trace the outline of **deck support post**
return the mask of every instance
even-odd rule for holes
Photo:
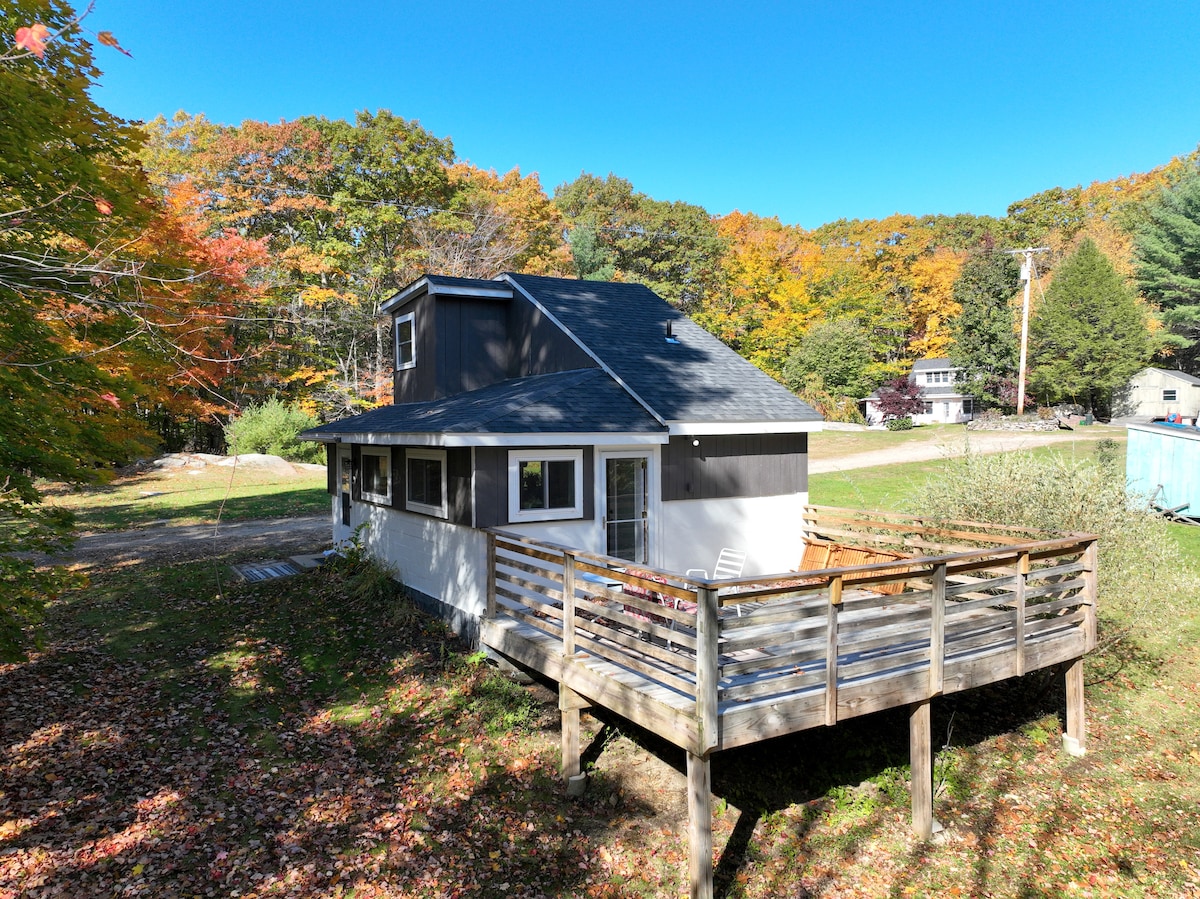
[[[486,567],[487,585],[485,613],[485,618],[489,620],[495,619],[497,610],[496,577],[496,534],[488,532],[487,537],[487,563]]]
[[[709,753],[702,756],[687,751],[687,779],[689,822],[688,828],[690,899],[712,899],[714,891],[712,853],[712,821],[710,767]]]
[[[930,717],[931,701],[927,699],[910,705],[909,709],[912,827],[917,837],[922,840],[929,840],[933,833],[932,790],[932,763]]]
[[[564,684],[559,682],[559,706],[561,717],[562,742],[561,749],[561,768],[564,781],[571,784],[573,778],[577,778],[581,773],[580,724],[580,711],[590,706],[586,699]]]
[[[1066,671],[1066,729],[1062,737],[1064,750],[1072,756],[1081,757],[1086,753],[1086,728],[1084,696],[1083,658],[1072,661]]]

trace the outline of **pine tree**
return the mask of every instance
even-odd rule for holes
[[[1145,365],[1151,352],[1146,312],[1129,286],[1091,239],[1086,239],[1059,266],[1045,298],[1036,311],[1030,326],[1031,382],[1036,392],[1052,401],[1070,400],[1083,403],[1090,411],[1106,412],[1113,392]]]
[[[1149,208],[1147,221],[1138,231],[1135,244],[1135,262],[1138,287],[1143,296],[1160,307],[1173,339],[1170,343],[1177,349],[1184,367],[1193,373],[1200,369],[1200,299],[1200,172],[1187,178],[1163,193],[1158,202]]]

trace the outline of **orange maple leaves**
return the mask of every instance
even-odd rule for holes
[[[31,26],[21,27],[14,32],[15,46],[35,55],[40,59],[44,59],[46,44],[51,38],[58,35],[52,35],[47,27],[41,23],[36,23]],[[104,30],[96,33],[96,37],[100,44],[117,50],[132,59],[132,54],[121,45],[111,31]],[[79,16],[72,24],[76,24],[84,16]]]
[[[42,23],[35,23],[33,26],[18,28],[14,35],[16,45],[34,54],[39,58],[44,58],[45,44],[50,35],[48,29]]]

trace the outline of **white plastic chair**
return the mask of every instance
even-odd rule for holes
[[[735,579],[741,576],[748,553],[747,552],[726,547],[721,550],[713,570],[713,580]],[[686,573],[688,577],[697,576],[708,579],[707,569],[689,569]],[[739,604],[734,607],[739,618],[741,615],[741,608]]]
[[[747,552],[726,547],[721,550],[713,572],[713,580],[732,579],[739,577],[742,573],[747,556]],[[687,569],[687,576],[698,576],[708,580],[707,569]]]

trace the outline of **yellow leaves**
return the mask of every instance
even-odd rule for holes
[[[336,375],[337,371],[331,368],[319,369],[310,365],[302,365],[287,373],[279,373],[283,381],[287,385],[299,384],[310,387]]]
[[[961,306],[953,299],[953,285],[960,272],[966,254],[939,248],[931,255],[916,260],[911,267],[912,295],[909,305],[909,314],[912,336],[909,343],[909,352],[917,358],[944,356],[953,342],[950,331],[950,320],[961,311]]]
[[[353,302],[354,298],[342,292],[333,289],[311,285],[303,288],[299,294],[299,300],[306,308],[314,308],[329,304],[344,302]]]

